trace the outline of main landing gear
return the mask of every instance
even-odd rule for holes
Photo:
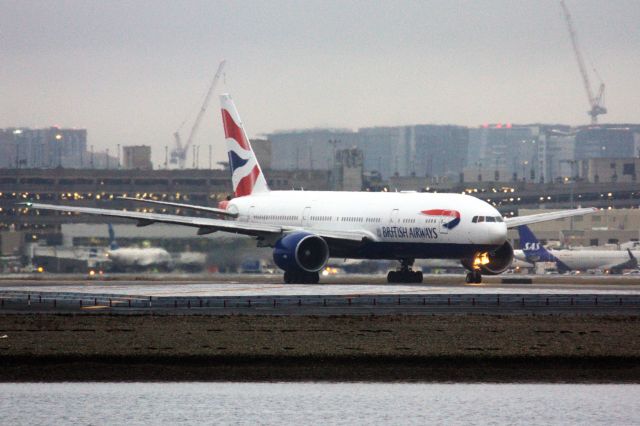
[[[482,282],[482,278],[481,271],[479,270],[472,270],[474,271],[469,271],[466,276],[466,283],[480,283]]]
[[[298,272],[284,271],[284,279],[285,283],[290,284],[317,284],[319,281],[319,272]]]
[[[388,283],[423,283],[423,273],[420,271],[413,271],[411,267],[414,263],[414,259],[401,259],[401,266],[399,270],[393,271],[389,271],[387,277]]]

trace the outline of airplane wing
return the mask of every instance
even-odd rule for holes
[[[139,202],[147,203],[166,206],[182,208],[211,213],[218,215],[232,217],[236,217],[239,215],[237,213],[233,213],[223,209],[210,207],[200,206],[189,204],[180,203],[163,201],[159,201],[141,198],[138,198],[121,196],[117,199]]]
[[[523,225],[527,225],[535,223],[554,220],[574,216],[578,216],[592,213],[598,210],[597,208],[577,208],[579,209],[564,210],[560,211],[543,213],[531,215],[506,218],[504,220],[508,228],[514,228]]]
[[[217,219],[164,214],[136,212],[120,210],[67,206],[27,202],[25,203],[17,203],[32,209],[46,210],[95,215],[128,219],[137,221],[137,226],[146,226],[155,223],[166,223],[194,227],[198,228],[199,235],[220,231],[258,237],[275,237],[304,229],[300,227],[263,224]],[[361,242],[366,239],[375,240],[375,236],[367,232],[361,231],[334,231],[310,230],[308,231],[322,237],[339,240]]]

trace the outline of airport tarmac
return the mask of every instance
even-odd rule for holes
[[[106,279],[87,279],[80,276],[58,278],[54,276],[36,279],[15,279],[7,278],[0,280],[1,293],[28,291],[46,293],[73,293],[91,295],[107,295],[149,297],[189,297],[296,296],[411,295],[479,294],[568,295],[598,294],[605,295],[640,295],[640,279],[636,276],[512,276],[490,277],[480,284],[466,284],[463,277],[456,275],[426,275],[423,284],[387,284],[381,275],[358,275],[323,277],[324,283],[316,284],[281,284],[281,277],[272,275],[226,275],[220,274],[205,280],[195,281],[185,280],[183,275],[176,279],[170,275],[158,277],[141,277],[137,279],[132,276],[110,277]]]
[[[572,312],[637,314],[640,304],[640,282],[622,277],[601,282],[589,277],[575,277],[555,283],[545,277],[520,277],[521,283],[503,283],[495,279],[482,284],[466,284],[447,276],[440,282],[432,275],[422,284],[381,284],[378,276],[351,276],[347,282],[333,278],[330,283],[311,285],[277,283],[273,276],[254,276],[228,276],[208,282],[180,282],[152,280],[42,280],[0,281],[0,299],[3,311],[61,311],[108,312],[130,314],[141,312],[223,314],[237,313],[254,314],[302,314],[423,313],[478,312],[491,313]]]

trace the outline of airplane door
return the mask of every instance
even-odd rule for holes
[[[309,206],[307,207],[305,207],[302,214],[302,226],[309,227],[310,227],[311,223],[310,219],[310,215],[311,207]]]
[[[398,224],[399,222],[399,209],[393,209],[391,213],[390,220],[390,224]]]

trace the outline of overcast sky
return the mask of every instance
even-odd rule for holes
[[[163,161],[164,146],[172,144],[172,134],[186,118],[185,137],[221,58],[227,58],[226,74],[217,91],[232,93],[250,136],[285,129],[315,127],[360,127],[409,124],[456,124],[474,126],[487,122],[586,124],[587,100],[558,0],[428,1],[84,1],[54,1],[0,0],[0,127],[56,125],[88,129],[89,144],[97,150],[135,143],[153,145],[155,161]],[[606,104],[610,112],[601,122],[640,122],[640,0],[567,0],[588,67],[595,66],[607,86]],[[225,158],[218,102],[215,98],[195,143],[205,146],[213,144],[217,159]],[[594,90],[600,81],[591,73]]]

